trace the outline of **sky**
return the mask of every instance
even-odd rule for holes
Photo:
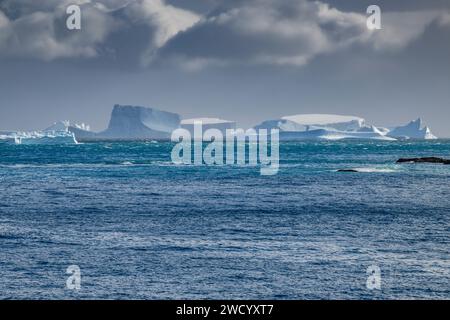
[[[88,123],[95,132],[106,129],[113,104],[138,105],[179,113],[183,118],[200,117],[217,117],[237,121],[239,126],[247,128],[266,120],[299,113],[329,113],[364,117],[371,124],[391,127],[421,117],[437,136],[450,138],[450,0],[319,0],[41,0],[0,0],[0,130],[19,130],[42,129],[59,120]],[[371,3],[381,7],[381,30],[369,30],[366,25],[368,15],[365,10]],[[81,9],[81,30],[68,30],[66,7],[77,3]]]

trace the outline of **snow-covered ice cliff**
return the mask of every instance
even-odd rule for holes
[[[172,131],[180,126],[180,117],[178,114],[162,111],[155,109],[136,106],[131,106],[115,105],[113,110],[108,128],[104,131],[97,134],[95,138],[106,139],[169,139]]]
[[[236,129],[236,122],[217,118],[193,118],[191,119],[185,119],[181,121],[181,127],[189,131],[193,137],[194,133],[194,125],[197,123],[201,124],[201,127],[203,132],[209,129],[218,129],[225,137],[227,129]]]
[[[366,123],[365,119],[354,116],[347,116],[327,114],[297,114],[299,115],[287,116],[278,119],[265,121],[255,127],[255,129],[271,129],[276,128],[280,130],[280,140],[287,140],[315,139],[328,140],[353,139],[396,140],[399,138],[410,139],[433,139],[437,138],[433,135],[428,127],[423,127],[420,119],[416,120],[405,126],[396,128],[392,130],[382,127],[377,127]]]

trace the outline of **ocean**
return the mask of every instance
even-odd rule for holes
[[[166,142],[103,142],[74,145],[22,145],[0,144],[0,299],[450,299],[450,165],[395,163],[399,157],[437,156],[450,157],[450,140],[389,142],[365,141],[316,142],[283,142],[280,146],[280,167],[277,176],[262,176],[258,167],[232,165],[218,166],[174,165],[169,157],[173,144]],[[81,274],[80,290],[67,287],[67,267],[77,265]],[[373,268],[378,270],[379,287],[370,286]],[[359,173],[337,172],[337,169],[358,169]]]

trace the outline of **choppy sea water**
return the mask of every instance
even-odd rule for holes
[[[428,142],[314,142],[282,143],[280,147],[281,168],[276,176],[260,176],[259,168],[242,166],[193,166],[171,164],[171,143],[89,143],[71,146],[27,146],[0,144],[0,298],[7,299],[275,299],[450,299],[450,166],[427,164],[394,164],[398,157],[435,156],[450,157],[450,140],[439,140]],[[79,265],[82,278],[81,289],[77,291],[66,289],[68,265]],[[367,268],[374,265],[381,269],[381,290],[367,289]],[[345,168],[359,168],[359,173],[335,172]]]

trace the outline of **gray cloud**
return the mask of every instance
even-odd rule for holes
[[[25,6],[12,12],[23,14],[15,19],[9,19],[4,23],[0,23],[0,32],[2,36],[0,39],[0,56],[7,57],[20,57],[47,60],[48,61],[60,58],[80,57],[89,58],[93,57],[97,55],[96,46],[102,44],[109,32],[114,29],[114,21],[107,13],[104,8],[96,6],[83,0],[83,17],[90,22],[85,25],[83,32],[69,32],[65,26],[65,20],[67,16],[65,12],[68,1],[60,1],[58,5],[54,7],[49,5],[55,1],[48,0],[42,2],[48,4],[48,8],[52,8],[52,11],[38,10],[34,10],[33,6]],[[13,8],[9,1],[6,4],[6,12],[10,12]],[[48,9],[44,5],[41,9]]]
[[[430,10],[424,10],[426,11],[387,12],[382,15],[383,26],[383,30],[371,33],[369,37],[365,41],[369,43],[377,50],[398,50],[404,48],[423,34],[428,26],[435,22],[444,21],[446,14],[445,12]],[[440,26],[445,26],[442,22]]]
[[[200,20],[200,16],[187,10],[177,8],[167,4],[161,0],[141,0],[132,3],[124,9],[129,22],[133,24],[143,24],[149,26],[149,33],[148,45],[140,57],[140,64],[147,67],[152,61],[157,49],[163,47],[167,41],[179,33],[191,27]]]
[[[365,24],[364,16],[353,13],[345,13],[329,7],[325,4],[317,2],[297,1],[269,1],[251,1],[208,18],[187,31],[174,38],[162,51],[161,56],[173,56],[188,63],[229,63],[240,62],[249,63],[305,65],[312,57],[318,54],[330,52],[355,40],[355,38],[364,32]]]
[[[237,6],[209,17],[185,32],[172,39],[161,51],[160,56],[164,58],[170,57],[188,67],[200,67],[207,64],[247,63],[301,66],[307,63],[316,56],[350,48],[355,45],[367,47],[379,51],[393,51],[402,49],[419,37],[434,20],[447,21],[443,11],[389,12],[382,14],[383,30],[371,31],[367,29],[365,12],[344,12],[321,2],[312,2],[304,0],[288,0],[284,1],[268,0],[243,1]]]
[[[4,12],[0,11],[0,57],[20,57],[45,60],[49,61],[60,58],[92,58],[101,56],[112,57],[120,56],[120,51],[127,42],[119,43],[113,41],[118,39],[127,40],[119,35],[124,31],[129,33],[129,40],[134,39],[136,35],[145,33],[145,44],[136,58],[144,65],[148,65],[155,50],[161,47],[173,36],[191,26],[200,19],[195,13],[168,5],[162,0],[135,0],[127,2],[106,0],[100,1],[79,0],[75,1],[63,0],[27,1],[21,0],[12,2],[7,0],[0,7]],[[67,16],[65,12],[68,4],[79,4],[82,9],[82,31],[70,31],[66,29],[65,24]]]
[[[210,13],[203,16],[188,9],[173,5],[163,0],[45,0],[41,1],[19,0],[4,0],[0,5],[0,57],[36,59],[49,61],[57,59],[100,59],[123,65],[148,66],[155,62],[173,62],[189,69],[201,68],[208,65],[249,64],[303,66],[318,56],[345,50],[360,46],[379,52],[401,50],[421,36],[429,25],[437,21],[442,28],[450,26],[449,11],[432,9],[417,11],[389,11],[382,14],[383,30],[370,32],[366,27],[366,12],[343,11],[320,1],[294,0],[228,0],[208,0],[208,8],[215,8]],[[66,6],[75,3],[81,5],[83,24],[82,31],[69,31],[65,28]]]

